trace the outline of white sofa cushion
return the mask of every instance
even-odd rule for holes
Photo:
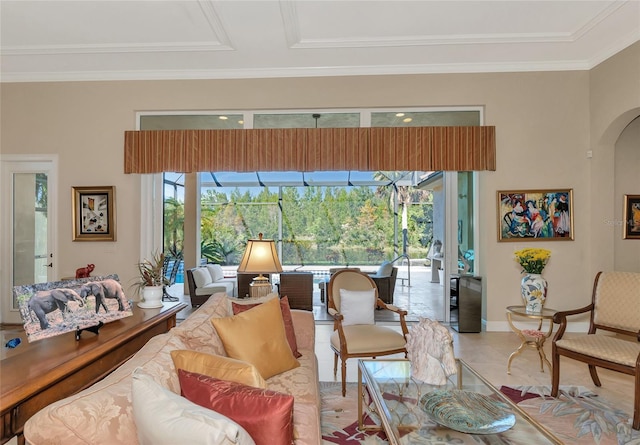
[[[207,264],[207,268],[210,274],[211,278],[213,282],[224,279],[224,274],[223,270],[221,266],[217,264]]]
[[[212,283],[211,275],[208,269],[204,267],[194,268],[192,272],[195,284],[198,289]]]
[[[228,294],[232,294],[234,290],[234,284],[229,282],[212,282],[202,287],[198,287],[194,290],[196,295],[210,295],[221,292]]]
[[[157,384],[151,376],[139,368],[133,372],[132,387],[132,404],[138,439],[141,445],[170,445],[181,443],[212,445],[235,444],[256,445],[248,433],[242,427],[225,416],[214,411],[200,406]]]

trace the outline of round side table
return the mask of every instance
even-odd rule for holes
[[[510,368],[513,359],[527,347],[537,350],[540,358],[540,370],[544,373],[544,363],[546,363],[551,373],[552,366],[545,354],[543,348],[546,339],[550,337],[553,331],[553,317],[557,311],[555,309],[545,308],[539,313],[526,312],[526,306],[522,305],[516,306],[510,306],[506,308],[507,320],[512,331],[517,334],[521,341],[521,345],[509,357],[507,367],[508,374],[511,374]],[[537,329],[519,329],[514,325],[513,316],[524,319],[531,319],[539,321]],[[542,325],[546,319],[549,323],[548,331],[542,331]]]

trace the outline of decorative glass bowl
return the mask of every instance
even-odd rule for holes
[[[460,432],[472,434],[496,434],[507,430],[514,426],[516,420],[515,416],[507,404],[496,400],[486,395],[469,391],[452,389],[444,390],[431,391],[420,398],[419,406],[432,420],[441,425]]]

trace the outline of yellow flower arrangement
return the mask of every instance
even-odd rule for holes
[[[551,255],[551,251],[546,249],[536,248],[526,248],[514,252],[515,259],[522,267],[524,272],[536,274],[541,274]]]

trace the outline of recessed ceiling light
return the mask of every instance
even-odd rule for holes
[[[407,123],[412,121],[412,118],[408,117],[404,119],[403,118],[403,122]]]
[[[229,118],[226,116],[222,115],[218,117],[220,118],[218,119],[222,120],[226,120]]]
[[[394,116],[398,117],[402,117],[406,114],[404,113],[396,113],[396,115]]]

